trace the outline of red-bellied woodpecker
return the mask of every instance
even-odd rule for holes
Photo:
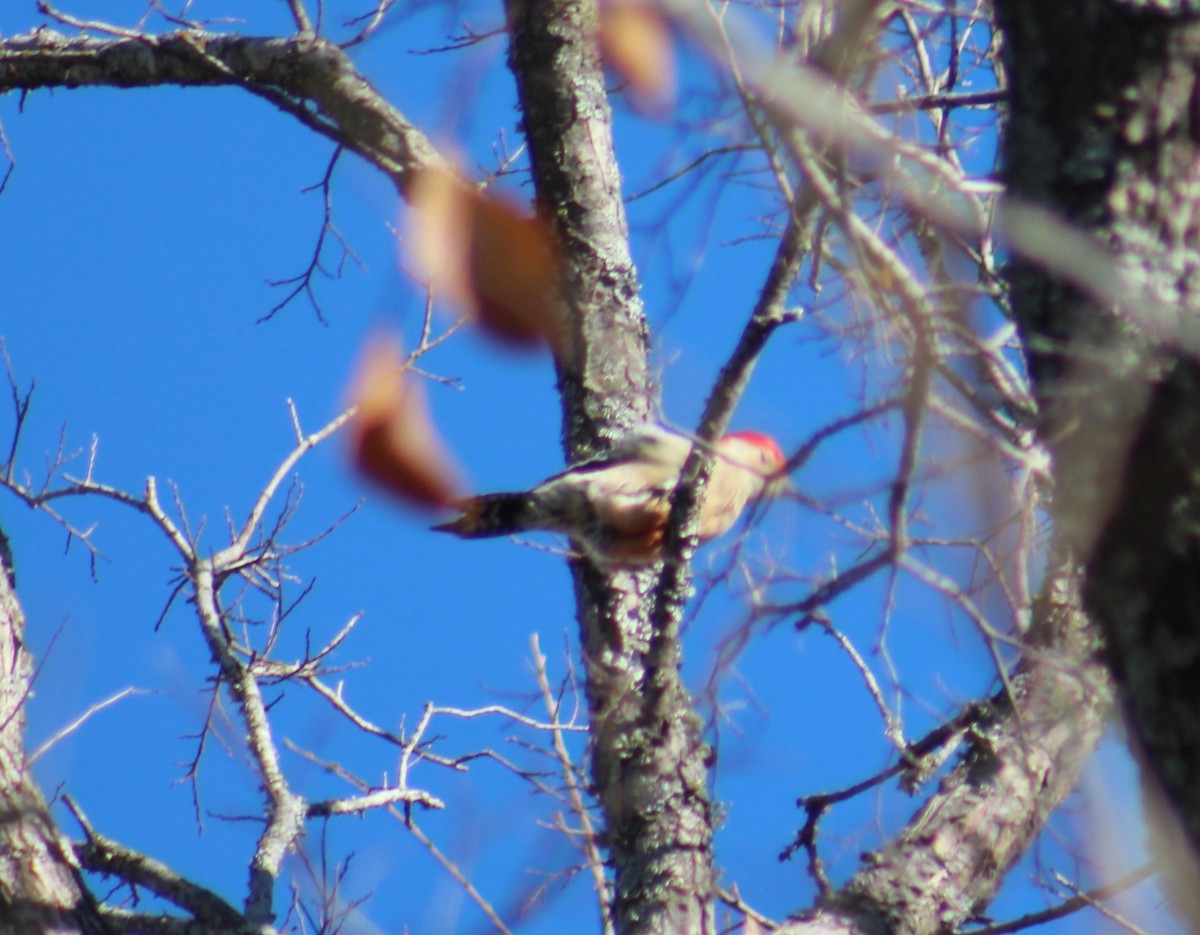
[[[460,502],[461,517],[433,528],[465,538],[488,538],[535,530],[558,532],[574,537],[599,558],[616,564],[639,565],[656,561],[661,550],[670,511],[670,499],[693,442],[689,438],[657,426],[646,426],[623,439],[609,456],[573,466],[525,492],[487,494]],[[761,495],[779,476],[787,461],[776,441],[768,435],[747,431],[726,434],[715,446],[715,460],[700,509],[699,538],[703,542],[721,535],[731,528],[750,499]]]

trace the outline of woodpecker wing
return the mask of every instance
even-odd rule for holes
[[[621,438],[610,452],[575,464],[548,478],[540,484],[540,488],[569,475],[597,473],[622,465],[633,463],[655,465],[677,475],[690,450],[691,442],[687,437],[658,425],[650,423],[632,431]]]
[[[526,492],[490,494],[459,501],[460,517],[434,528],[466,538],[478,538],[538,530],[558,532],[572,537],[599,559],[637,566],[658,558],[670,512],[670,499],[693,443],[691,438],[650,423],[625,436],[608,455],[571,466]],[[700,510],[699,535],[702,542],[725,533],[735,522],[749,500],[761,495],[786,464],[783,454],[774,439],[756,432],[731,432],[715,445],[716,458]]]
[[[636,540],[660,534],[669,512],[669,498],[690,445],[689,439],[656,425],[647,425],[624,437],[609,454],[575,465],[543,482],[531,493],[544,510],[545,522],[539,527],[606,541],[627,539]]]

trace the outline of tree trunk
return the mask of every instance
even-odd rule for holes
[[[1058,492],[1053,509],[1059,541],[1085,563],[1084,604],[1102,629],[1148,789],[1158,785],[1181,819],[1193,851],[1200,842],[1200,514],[1200,366],[1167,329],[1153,338],[1113,304],[1091,302],[1030,261],[1013,267],[1014,307],[1030,357],[1042,412],[1041,432],[1055,452]],[[1190,329],[1200,305],[1200,206],[1196,181],[1200,176],[1200,85],[1200,24],[1191,5],[1168,3],[1147,5],[1101,0],[1049,3],[1038,0],[997,0],[1011,78],[1011,115],[1003,153],[1011,194],[1051,208],[1107,248],[1135,284],[1144,285]]]
[[[110,931],[99,916],[92,898],[83,886],[70,843],[61,836],[49,815],[46,802],[27,769],[24,750],[25,703],[30,693],[31,659],[23,644],[24,618],[14,590],[11,570],[0,556],[0,918],[6,933],[102,933]]]
[[[569,346],[559,366],[566,449],[573,461],[601,450],[652,413],[654,392],[648,369],[648,334],[629,246],[620,175],[612,144],[611,112],[595,40],[599,13],[594,0],[509,0],[510,62],[516,79],[540,209],[555,222],[568,264],[564,290],[571,330]],[[620,933],[714,933],[713,815],[708,790],[709,753],[676,664],[661,670],[650,664],[655,575],[649,571],[609,573],[583,558],[573,563],[593,740],[592,773],[596,795],[604,810],[606,841],[615,870],[614,923]]]

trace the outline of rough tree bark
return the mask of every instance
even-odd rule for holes
[[[100,917],[91,896],[79,879],[79,867],[69,843],[51,819],[45,800],[27,768],[24,743],[25,703],[31,691],[32,662],[24,644],[25,619],[13,588],[11,570],[0,553],[0,928],[16,935],[71,932],[104,933],[111,931]]]
[[[1084,603],[1102,630],[1146,779],[1160,786],[1182,820],[1193,849],[1200,845],[1200,731],[1196,687],[1200,682],[1200,362],[1169,335],[1154,341],[1120,311],[1088,301],[1030,262],[1016,263],[1013,302],[1030,356],[1043,412],[1041,431],[1055,451],[1059,493],[1053,509],[1060,541],[1086,564]],[[1121,268],[1186,323],[1200,312],[1200,88],[1200,21],[1194,3],[1144,3],[1091,0],[1049,4],[1028,0],[996,0],[1006,40],[1011,112],[1003,153],[1011,193],[1053,208],[1109,250]]]
[[[599,14],[595,0],[510,0],[507,6],[511,34],[510,63],[516,79],[540,209],[555,222],[567,259],[565,295],[573,340],[559,366],[565,446],[572,460],[601,450],[630,427],[645,421],[653,410],[656,395],[649,378],[647,329],[629,245],[620,176],[612,141],[612,117],[596,42]],[[614,923],[621,933],[706,933],[714,931],[713,816],[708,790],[709,753],[676,664],[659,670],[647,663],[655,643],[651,621],[655,576],[651,571],[610,573],[581,558],[572,562],[593,736],[592,771],[595,792],[604,809],[607,839],[615,872]]]
[[[896,838],[866,859],[863,869],[844,887],[821,898],[820,907],[780,930],[785,935],[884,935],[929,935],[956,930],[990,904],[1013,864],[1026,852],[1049,816],[1075,787],[1085,763],[1099,740],[1113,698],[1097,634],[1080,607],[1078,569],[1067,560],[1054,567],[1036,604],[1025,653],[1008,687],[995,695],[979,723],[969,729],[964,756]]]
[[[414,169],[445,164],[425,135],[377,92],[337,45],[313,36],[263,38],[183,32],[160,36],[97,39],[89,36],[67,36],[50,29],[41,29],[5,40],[0,48],[0,90],[99,87],[137,88],[168,85],[240,87],[268,101],[314,130],[359,154],[389,176],[402,196],[406,193]]]

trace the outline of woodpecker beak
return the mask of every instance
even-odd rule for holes
[[[773,499],[796,495],[799,491],[788,474],[779,474],[769,479],[764,493],[765,497]]]

